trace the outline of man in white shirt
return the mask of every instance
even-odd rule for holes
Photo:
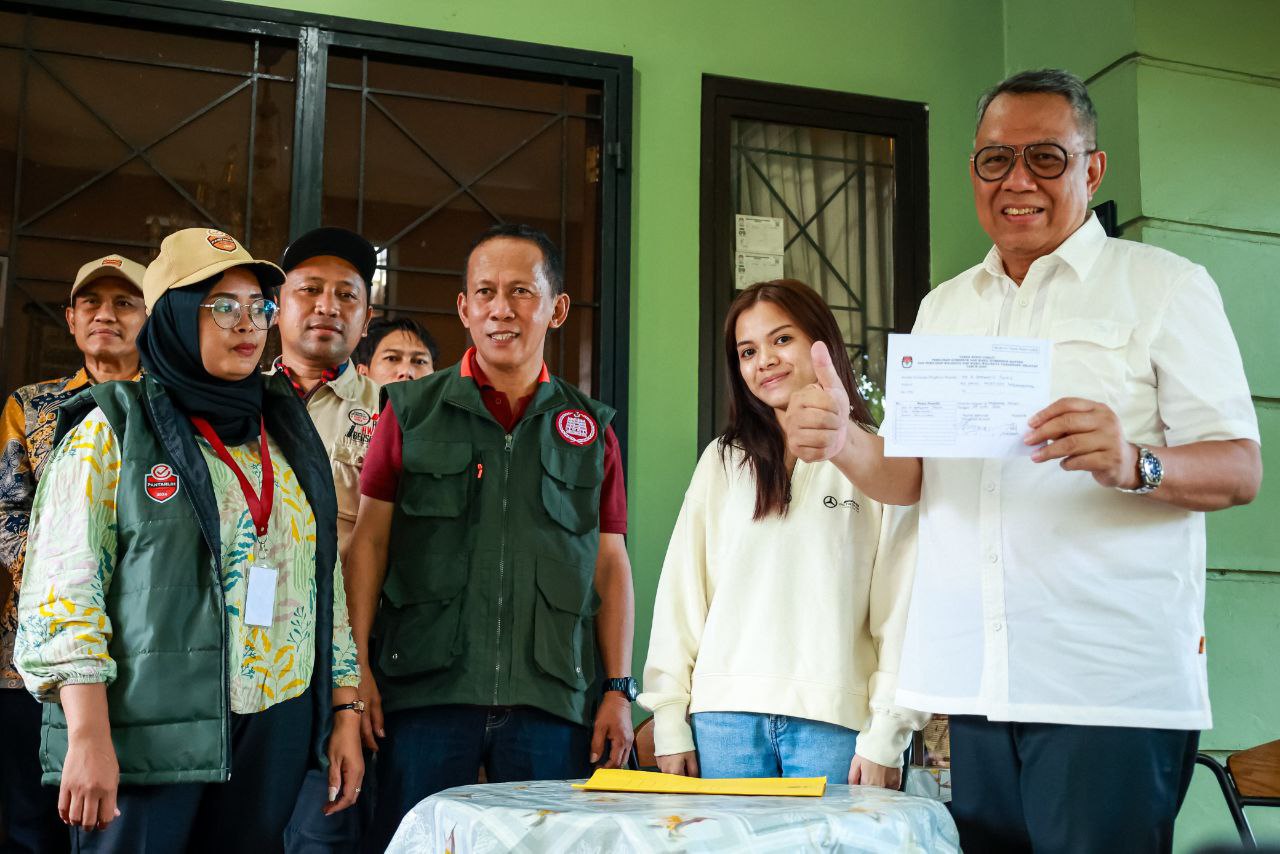
[[[970,170],[979,221],[995,244],[983,262],[937,288],[922,302],[915,333],[1049,338],[1052,342],[1052,405],[1030,419],[1033,456],[1007,459],[924,459],[918,560],[899,675],[898,705],[951,715],[953,809],[965,851],[1156,852],[1171,850],[1174,820],[1189,784],[1200,729],[1210,726],[1204,640],[1205,512],[1250,502],[1262,480],[1257,424],[1239,354],[1216,287],[1204,268],[1155,247],[1108,238],[1088,207],[1108,164],[1096,143],[1096,115],[1083,83],[1066,71],[1018,73],[983,95]]]

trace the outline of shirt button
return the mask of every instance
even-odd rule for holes
[[[1029,304],[1029,300],[1024,297],[1019,300],[1019,306],[1026,308]]]
[[[999,554],[993,552],[988,555],[988,559],[990,563],[997,563],[999,560]]]
[[[391,657],[394,660],[398,660],[398,653],[393,653]]]
[[[989,493],[994,493],[996,490],[996,484],[993,482],[989,482],[985,484],[985,491]]]
[[[994,621],[992,627],[995,632],[1001,632],[1003,627],[1003,623],[999,621]]]

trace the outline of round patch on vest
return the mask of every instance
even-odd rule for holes
[[[179,477],[168,464],[155,464],[146,475],[144,487],[146,493],[152,500],[162,504],[174,497],[179,489]]]
[[[556,416],[556,427],[559,434],[565,441],[577,446],[586,446],[596,439],[598,432],[597,424],[589,413],[578,409],[564,410]]]
[[[212,247],[221,251],[228,252],[233,252],[237,249],[237,245],[234,239],[229,235],[219,230],[211,229],[207,231],[207,240]]]
[[[349,419],[355,426],[364,426],[369,424],[373,419],[370,413],[363,409],[357,408],[349,411]]]

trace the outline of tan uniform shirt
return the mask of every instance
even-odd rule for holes
[[[337,502],[339,552],[344,562],[360,499],[359,480],[369,443],[372,438],[379,414],[380,385],[368,377],[360,374],[349,360],[345,369],[335,378],[315,389],[306,399],[306,406],[331,461]],[[278,360],[270,373],[280,369]]]

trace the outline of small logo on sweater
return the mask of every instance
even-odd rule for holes
[[[146,475],[144,486],[146,494],[153,500],[162,504],[174,497],[177,493],[179,488],[179,477],[168,464],[155,464]]]
[[[824,506],[834,509],[842,507],[853,510],[860,513],[861,508],[859,503],[853,499],[847,499],[841,500],[831,495],[826,495],[823,500]]]
[[[565,441],[577,446],[585,446],[594,441],[598,433],[598,428],[595,421],[587,412],[577,409],[571,409],[559,413],[556,418],[556,427],[559,434]]]

